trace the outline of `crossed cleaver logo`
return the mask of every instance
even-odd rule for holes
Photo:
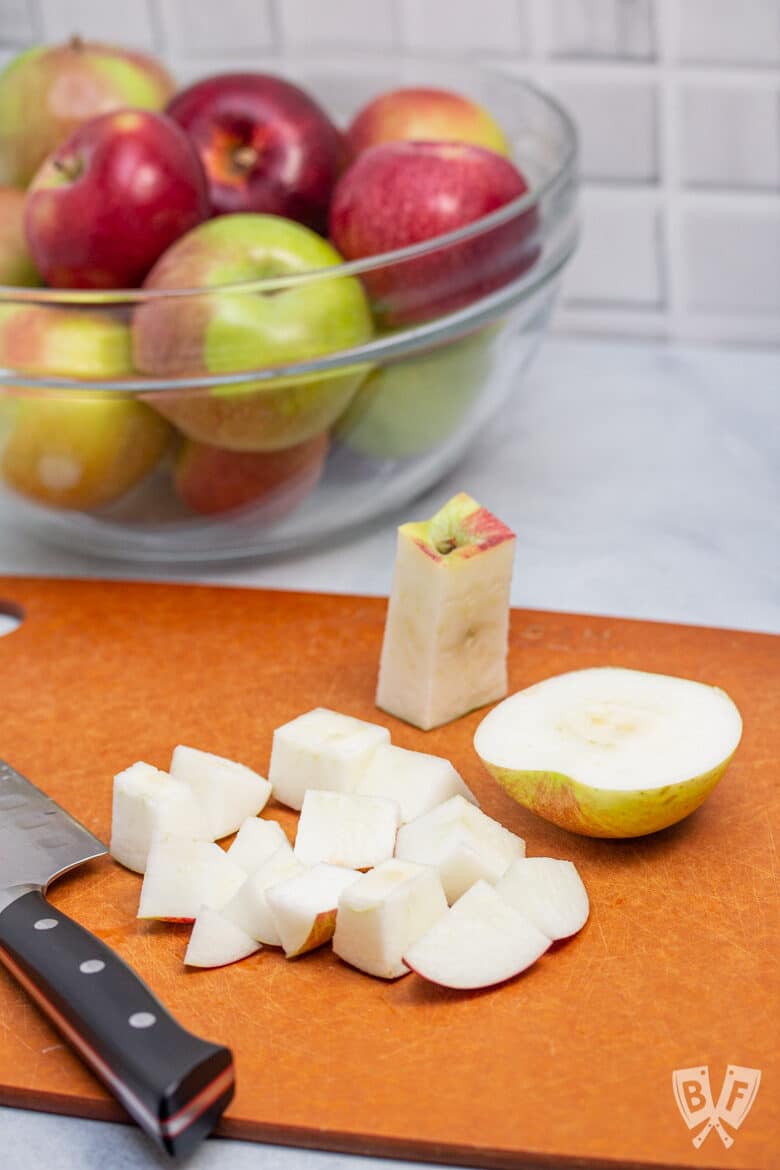
[[[761,1080],[761,1070],[729,1064],[727,1069],[717,1103],[713,1105],[708,1066],[702,1066],[674,1070],[672,1075],[675,1098],[681,1114],[689,1130],[700,1128],[692,1140],[695,1148],[700,1148],[712,1129],[716,1131],[727,1149],[734,1144],[734,1139],[721,1123],[725,1122],[732,1130],[738,1130],[745,1120],[755,1100]]]

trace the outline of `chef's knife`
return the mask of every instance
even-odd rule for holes
[[[181,1027],[134,972],[100,940],[50,904],[43,895],[51,882],[77,865],[107,853],[106,847],[65,811],[11,767],[0,760],[0,960],[95,1073],[145,1131],[170,1154],[183,1155],[210,1132],[235,1091],[231,1050],[206,1042]]]

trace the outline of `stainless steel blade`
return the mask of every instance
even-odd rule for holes
[[[105,845],[49,797],[4,761],[0,760],[0,909],[31,888],[45,889],[51,881],[79,864],[105,854],[107,850]]]

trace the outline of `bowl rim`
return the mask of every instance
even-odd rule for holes
[[[362,258],[299,273],[208,287],[161,289],[130,288],[108,289],[55,289],[44,286],[36,288],[0,285],[0,307],[6,304],[58,307],[81,306],[135,306],[161,299],[203,297],[218,290],[220,294],[252,294],[269,293],[315,281],[361,276],[394,264],[416,259],[484,234],[535,208],[566,178],[574,173],[579,150],[579,136],[575,123],[563,105],[547,90],[528,80],[520,78],[490,63],[458,63],[458,68],[472,74],[495,77],[533,96],[555,115],[562,129],[563,153],[554,170],[538,185],[486,215],[461,227],[412,245]],[[444,62],[422,56],[402,53],[394,56],[400,62],[441,69]],[[312,62],[321,68],[329,59],[308,55],[296,55],[294,61],[301,63]],[[360,65],[369,64],[370,56],[361,55]]]

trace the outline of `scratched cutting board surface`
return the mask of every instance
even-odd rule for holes
[[[471,747],[480,712],[426,734],[376,712],[372,700],[386,604],[382,600],[200,587],[13,579],[0,580],[0,600],[25,612],[21,628],[0,640],[0,754],[104,838],[109,839],[112,774],[139,758],[166,768],[174,745],[181,741],[242,761],[266,773],[273,727],[318,704],[387,724],[397,744],[449,756],[490,814],[527,839],[528,852],[574,859],[591,894],[592,918],[578,937],[554,948],[523,976],[499,988],[467,994],[438,989],[414,975],[386,984],[343,965],[327,948],[291,963],[271,948],[233,967],[195,973],[182,967],[188,928],[135,921],[140,879],[105,857],[52,887],[51,900],[113,946],[188,1027],[234,1049],[238,1090],[219,1131],[228,1136],[475,1165],[727,1167],[749,1170],[776,1169],[780,1111],[780,1011],[777,835],[780,827],[778,639],[756,634],[520,610],[511,615],[510,684],[513,691],[561,671],[604,663],[671,673],[720,684],[744,712],[745,736],[727,775],[703,808],[679,826],[643,840],[612,842],[574,837],[515,805],[484,772]],[[9,977],[0,968],[0,1102],[100,1118],[122,1118],[122,1111],[58,1038]],[[697,1151],[673,1101],[672,1070],[708,1065],[716,1096],[728,1062],[762,1070],[762,1082],[754,1106],[728,1152],[714,1130]],[[267,809],[293,835],[296,816],[272,803]]]

